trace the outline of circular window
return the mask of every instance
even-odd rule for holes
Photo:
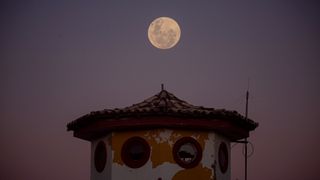
[[[123,162],[128,166],[132,168],[137,168],[141,167],[148,161],[150,154],[150,149],[149,145],[143,138],[139,137],[133,137],[129,139],[123,144],[121,154]]]
[[[228,167],[229,160],[228,157],[228,150],[227,145],[223,142],[222,142],[219,147],[218,157],[219,159],[219,164],[221,172],[224,173],[227,171]]]
[[[184,137],[182,138],[176,142],[173,148],[173,155],[174,159],[181,167],[186,168],[192,168],[198,165],[202,157],[202,150],[200,144],[194,139],[190,137]]]
[[[103,171],[105,167],[107,155],[105,144],[104,142],[100,141],[96,147],[94,154],[94,159],[95,167],[97,171],[98,173],[99,171],[99,173]]]

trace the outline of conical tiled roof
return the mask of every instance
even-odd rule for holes
[[[258,125],[258,124],[251,120],[244,117],[235,111],[229,111],[222,109],[207,108],[200,106],[195,106],[186,102],[186,101],[180,99],[171,93],[165,90],[162,90],[157,94],[141,102],[125,108],[107,109],[100,111],[94,111],[71,122],[67,125],[67,129],[70,130],[76,131],[82,128],[89,126],[97,121],[101,122],[106,121],[120,121],[124,119],[128,120],[129,123],[131,118],[137,119],[145,117],[166,117],[179,118],[183,124],[183,119],[204,119],[213,121],[218,120],[216,119],[230,122],[248,131],[254,130]],[[147,119],[145,122],[146,124],[151,123]],[[166,123],[170,124],[170,120]]]

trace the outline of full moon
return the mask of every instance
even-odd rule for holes
[[[160,17],[156,19],[149,25],[148,32],[148,38],[152,45],[160,49],[168,49],[174,47],[178,42],[180,38],[181,34],[180,28],[177,22],[171,18],[167,17]]]

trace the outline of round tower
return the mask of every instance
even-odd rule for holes
[[[119,109],[107,109],[100,111],[95,111],[81,117],[71,122],[67,125],[67,129],[73,132],[75,137],[90,141],[91,143],[91,180],[112,180],[135,179],[140,180],[145,179],[152,180],[186,180],[190,179],[206,180],[210,179],[215,180],[230,180],[231,176],[230,161],[230,143],[245,138],[249,137],[249,132],[255,129],[259,125],[255,122],[245,118],[237,112],[192,105],[182,100],[165,90],[137,104],[127,107]]]

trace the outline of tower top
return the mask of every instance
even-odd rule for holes
[[[86,140],[91,140],[103,135],[107,132],[120,130],[135,129],[145,129],[163,127],[185,129],[212,130],[220,133],[233,140],[241,139],[249,136],[249,132],[255,129],[258,125],[258,123],[246,118],[235,111],[230,111],[223,109],[208,108],[201,106],[197,106],[190,104],[185,101],[178,98],[173,94],[163,89],[163,84],[161,90],[161,91],[155,95],[141,102],[124,108],[106,109],[99,111],[94,111],[68,123],[67,128],[68,131],[74,131],[74,136]]]

